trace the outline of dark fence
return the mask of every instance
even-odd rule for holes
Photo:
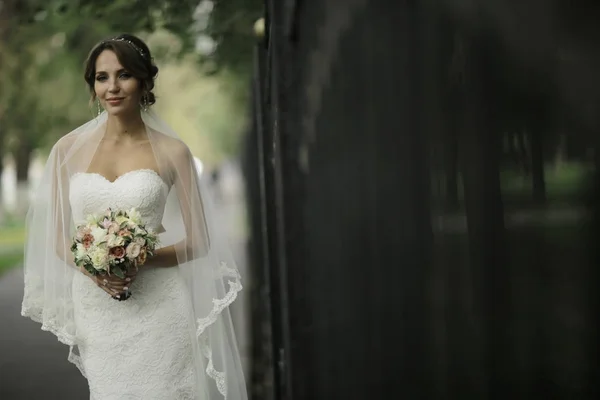
[[[598,7],[591,3],[576,9],[570,2],[529,0],[513,4],[499,1],[288,0],[267,2],[267,38],[257,46],[254,86],[254,127],[246,142],[246,167],[252,230],[251,252],[254,268],[255,398],[264,399],[489,399],[524,398],[589,399],[597,397],[597,261],[595,249],[600,224],[593,217],[599,203],[590,182],[598,164],[597,148],[600,54],[596,47]]]

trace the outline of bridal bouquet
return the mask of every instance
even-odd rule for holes
[[[124,279],[127,272],[144,264],[148,256],[152,256],[158,243],[158,237],[153,231],[146,229],[141,220],[141,217],[137,209],[133,208],[127,211],[122,210],[116,211],[109,209],[102,216],[92,215],[87,217],[86,223],[77,227],[71,248],[76,265],[84,268],[92,275],[108,275],[113,274],[118,277]]]

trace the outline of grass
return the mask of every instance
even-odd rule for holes
[[[589,175],[590,169],[579,163],[563,163],[558,166],[546,166],[544,169],[546,188],[546,192],[549,199],[558,198],[569,197],[581,191],[585,186],[585,179]],[[518,197],[531,193],[532,188],[531,177],[522,174],[512,170],[503,170],[501,173],[501,181],[503,194]]]
[[[10,221],[8,223],[0,227],[0,275],[1,275],[8,270],[21,264],[23,260],[23,247],[25,239],[25,228],[22,222]]]
[[[591,167],[578,162],[565,162],[560,164],[546,165],[544,169],[547,202],[545,206],[559,208],[571,207],[575,205],[579,206],[588,186],[587,181],[592,171]],[[508,168],[502,168],[500,174],[500,180],[503,204],[506,210],[521,210],[539,206],[533,202],[532,193],[532,178],[519,171]],[[445,191],[442,178],[438,177],[433,181],[432,194],[432,209],[445,210]],[[458,176],[458,197],[459,205],[457,211],[464,211],[464,195],[461,176]]]
[[[2,251],[2,249],[16,247],[20,247],[23,245],[25,238],[25,227],[21,224],[13,224],[9,225],[0,227],[0,254]]]
[[[0,276],[5,272],[10,269],[19,265],[23,260],[23,252],[20,248],[18,251],[15,249],[4,253],[0,255]]]

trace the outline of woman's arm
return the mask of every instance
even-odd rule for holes
[[[178,266],[178,262],[177,253],[175,245],[171,245],[163,248],[160,248],[155,251],[155,255],[147,260],[145,267],[171,267]]]

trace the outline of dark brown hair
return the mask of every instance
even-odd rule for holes
[[[154,104],[156,100],[154,93],[152,91],[154,87],[154,81],[158,73],[158,69],[154,62],[147,45],[140,39],[134,35],[126,34],[123,34],[101,41],[91,50],[85,63],[85,69],[84,76],[92,95],[92,101],[96,96],[94,89],[96,70],[96,62],[99,55],[105,50],[110,50],[115,53],[119,61],[128,72],[140,82],[142,92],[148,105]]]

